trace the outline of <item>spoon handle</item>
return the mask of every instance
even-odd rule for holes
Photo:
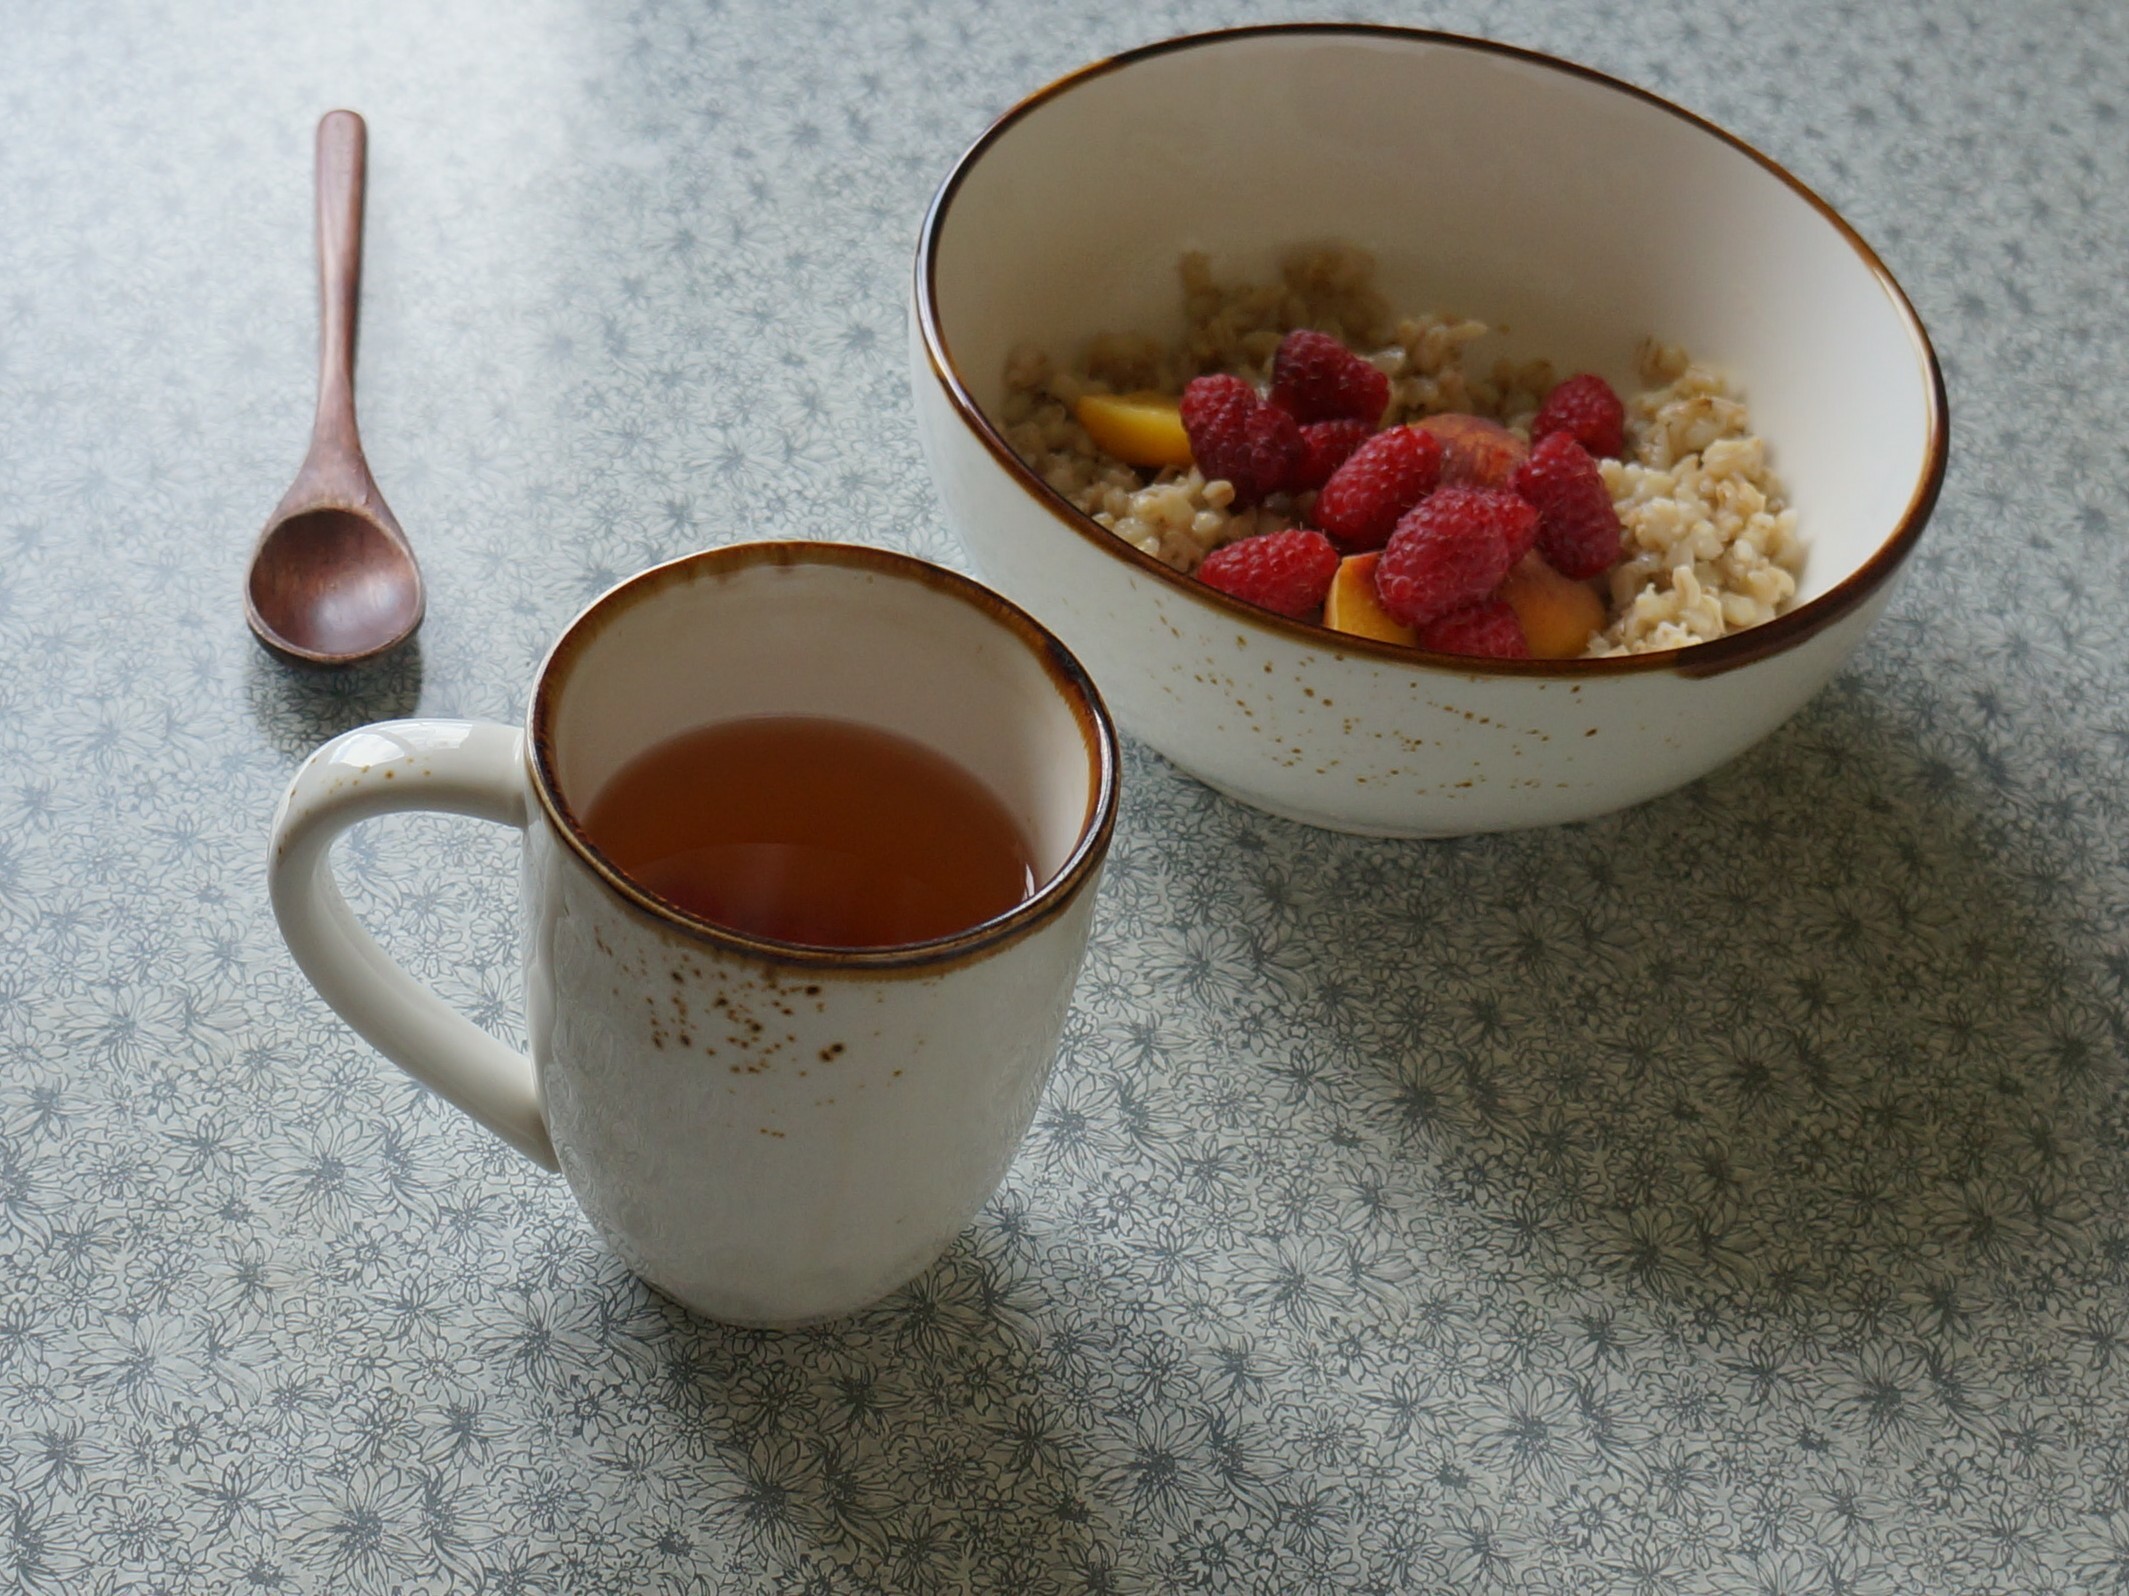
[[[319,393],[313,444],[329,441],[351,454],[359,451],[353,396],[353,371],[361,272],[362,234],[366,170],[366,126],[358,113],[335,109],[321,118],[316,135],[316,212],[321,304]]]

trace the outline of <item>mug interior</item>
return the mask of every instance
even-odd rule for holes
[[[965,577],[886,550],[831,543],[755,543],[710,550],[640,574],[595,602],[565,633],[542,672],[531,711],[534,766],[564,830],[610,874],[623,877],[586,836],[580,819],[617,771],[657,744],[696,727],[750,717],[792,715],[833,717],[901,735],[957,763],[1004,803],[1033,849],[1038,904],[1094,851],[1114,806],[1115,736],[1092,685],[1061,644],[1009,603]]]
[[[1941,421],[1929,345],[1907,301],[1867,247],[1826,205],[1770,161],[1678,108],[1597,74],[1500,45],[1386,28],[1308,25],[1199,36],[1157,45],[1052,85],[1002,121],[967,158],[933,214],[920,283],[954,378],[982,412],[997,415],[1009,351],[1031,341],[1067,361],[1098,332],[1181,332],[1180,254],[1203,249],[1219,282],[1276,282],[1278,261],[1298,246],[1349,241],[1378,258],[1378,285],[1396,310],[1473,316],[1501,332],[1473,354],[1552,359],[1558,371],[1595,370],[1631,393],[1637,344],[1654,336],[1725,372],[1748,405],[1810,543],[1799,601],[1825,595],[1920,519],[1940,464]]]

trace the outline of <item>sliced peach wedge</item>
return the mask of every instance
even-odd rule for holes
[[[1411,647],[1418,647],[1417,631],[1398,622],[1383,609],[1375,591],[1374,572],[1379,550],[1345,557],[1340,563],[1325,600],[1322,622],[1328,629]]]
[[[1569,659],[1581,656],[1606,617],[1603,602],[1591,585],[1564,577],[1532,552],[1507,574],[1495,596],[1513,608],[1534,659]],[[1397,622],[1382,607],[1375,591],[1374,572],[1380,551],[1344,557],[1336,571],[1324,605],[1323,624],[1331,630],[1411,647],[1421,646],[1418,632]]]
[[[1411,424],[1435,436],[1443,448],[1441,479],[1442,484],[1493,487],[1508,487],[1514,470],[1527,456],[1530,448],[1519,435],[1491,420],[1474,415],[1450,412],[1427,416]]]
[[[1565,577],[1533,551],[1522,559],[1503,580],[1497,596],[1508,603],[1518,616],[1533,659],[1569,659],[1581,656],[1605,620],[1605,603],[1588,583]]]
[[[1081,396],[1074,405],[1074,416],[1098,448],[1131,466],[1188,468],[1194,461],[1176,396],[1149,391],[1139,391],[1121,395],[1092,393]]]

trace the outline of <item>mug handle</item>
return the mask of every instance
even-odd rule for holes
[[[293,779],[275,814],[267,873],[272,903],[283,937],[300,968],[332,1008],[391,1062],[549,1170],[558,1169],[532,1062],[464,1017],[398,966],[357,922],[331,872],[330,851],[336,836],[358,821],[401,810],[443,811],[525,829],[529,819],[522,732],[491,722],[424,719],[378,723],[345,733],[317,749]]]

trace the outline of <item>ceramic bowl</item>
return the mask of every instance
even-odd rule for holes
[[[912,376],[919,429],[949,521],[985,577],[1051,627],[1089,666],[1126,729],[1211,786],[1271,813],[1338,830],[1385,835],[1443,835],[1571,822],[1675,789],[1738,754],[1790,716],[1851,656],[1882,609],[1938,495],[1949,438],[1942,376],[1920,319],[1876,255],[1829,206],[1768,158],[1686,110],[1588,69],[1496,43],[1378,26],[1294,25],[1182,37],[1094,64],[1035,93],[989,127],[948,174],[925,217],[913,275]],[[1230,599],[1140,553],[1075,509],[1020,462],[996,424],[1009,350],[1031,340],[1066,358],[1098,331],[1181,332],[1178,256],[1202,249],[1221,281],[1275,280],[1277,261],[1296,246],[1333,240],[1368,249],[1393,307],[1467,314],[1507,331],[1500,352],[1602,373],[1629,390],[1634,350],[1647,335],[1678,343],[1731,379],[1787,488],[1809,551],[1796,606],[1768,624],[1692,648],[1604,660],[1481,662],[1337,635]]]

